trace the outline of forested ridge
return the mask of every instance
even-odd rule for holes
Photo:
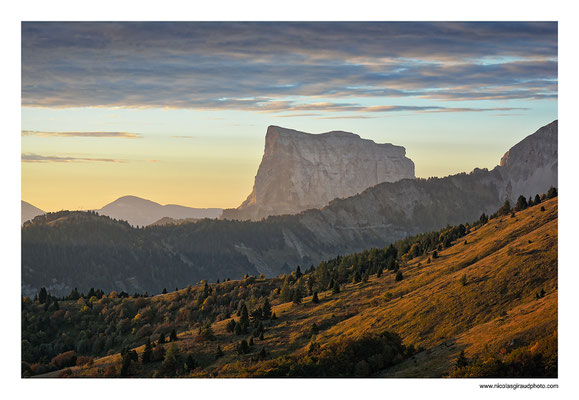
[[[67,296],[55,295],[43,288],[35,297],[22,297],[22,344],[23,376],[36,375],[58,371],[59,375],[105,376],[394,376],[400,373],[412,375],[406,360],[433,357],[440,343],[452,343],[432,374],[459,376],[553,376],[556,372],[556,273],[556,189],[547,194],[512,204],[506,203],[493,215],[481,215],[477,221],[407,238],[385,247],[333,258],[315,266],[294,266],[292,272],[276,278],[248,274],[240,280],[205,281],[182,288],[163,288],[163,295],[153,296],[143,292],[106,292],[99,288],[86,291],[73,289]],[[510,339],[500,334],[509,345],[488,337],[487,347],[497,349],[490,353],[477,349],[482,345],[478,329],[495,322],[515,324]],[[114,241],[114,232],[128,228],[122,223],[105,220],[112,233],[109,239]],[[45,220],[49,224],[69,215],[65,213]],[[520,319],[536,315],[536,323]],[[81,218],[101,218],[94,215],[80,214]],[[134,230],[136,236],[148,229]],[[426,293],[428,301],[420,300]]]

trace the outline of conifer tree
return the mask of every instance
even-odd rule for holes
[[[240,324],[236,322],[234,326],[233,333],[237,336],[241,334],[242,333],[242,329]]]
[[[332,291],[335,295],[336,294],[340,293],[340,286],[338,282],[336,280],[332,289]]]
[[[243,304],[243,305],[240,312],[239,326],[240,325],[242,332],[246,333],[249,325],[249,317],[247,308],[245,304]]]
[[[498,211],[497,213],[499,216],[508,214],[511,212],[511,208],[509,200],[507,199],[503,205]]]
[[[151,343],[150,338],[147,338],[147,341],[145,345],[145,348],[142,354],[142,363],[145,364],[150,362],[151,361],[152,351],[152,347]]]
[[[167,294],[167,290],[165,287],[162,292],[162,294]]]
[[[179,352],[179,349],[175,343],[171,343],[165,355],[165,357],[162,363],[162,368],[163,372],[169,376],[175,375],[180,365],[182,366],[181,356]]]
[[[319,303],[319,300],[317,291],[315,292],[314,293],[312,299],[312,303],[317,304]]]
[[[458,368],[462,368],[467,366],[468,364],[468,360],[465,355],[464,350],[462,350],[456,362],[456,367]]]
[[[47,297],[47,292],[45,287],[42,287],[39,292],[38,297],[40,304],[42,304],[46,303]]]
[[[299,264],[296,269],[296,278],[299,279],[303,275],[301,271]]]
[[[554,187],[550,187],[550,188],[547,193],[547,198],[550,199],[551,199],[557,196],[558,194],[557,189]]]
[[[177,337],[176,330],[174,329],[172,329],[170,333],[170,341],[173,342],[177,341]]]
[[[185,368],[187,372],[189,372],[193,371],[196,367],[196,363],[191,353],[189,353],[186,359],[185,364]]]
[[[541,203],[541,199],[539,195],[540,194],[536,194],[535,198],[534,199],[534,204],[536,205]]]
[[[160,336],[158,340],[158,344],[164,344],[166,342],[165,337],[166,336],[162,333],[160,333]]]
[[[264,319],[270,319],[271,317],[272,310],[271,305],[267,297],[266,297],[262,306],[262,315]]]
[[[528,204],[526,199],[524,196],[520,195],[518,198],[515,208],[515,210],[519,211],[522,210],[526,209],[528,206]]]
[[[216,359],[221,358],[224,354],[224,353],[220,345],[217,346],[215,357],[216,355]]]
[[[296,287],[293,292],[292,298],[292,302],[297,305],[302,303],[302,298],[301,289],[296,284]]]
[[[395,278],[396,281],[400,281],[403,280],[403,275],[401,271],[398,271]]]

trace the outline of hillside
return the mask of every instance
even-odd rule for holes
[[[202,376],[210,377],[253,376],[370,376],[379,377],[512,376],[536,377],[557,375],[557,197],[512,214],[508,213],[473,224],[446,228],[436,233],[411,238],[384,249],[376,249],[326,261],[303,275],[300,270],[284,277],[271,279],[248,277],[242,280],[195,286],[154,297],[122,298],[116,293],[72,300],[60,300],[56,306],[50,300],[44,305],[23,299],[23,375],[42,374],[49,376]],[[150,362],[141,363],[147,337],[157,343],[160,333],[165,337],[174,329],[177,333],[174,344],[156,343],[146,357]],[[264,316],[266,298],[276,319]],[[240,342],[251,338],[255,345],[247,347]],[[320,301],[315,304],[312,296],[314,292]]]
[[[518,196],[513,191],[521,181],[525,183],[525,194],[534,188],[540,193],[557,184],[557,120],[527,137],[509,151],[508,161],[490,171],[481,169],[442,178],[408,179],[378,184],[355,196],[333,200],[326,208],[309,210],[296,215],[273,216],[259,222],[205,219],[192,224],[168,225],[126,230],[126,236],[117,243],[107,243],[107,251],[94,247],[93,241],[101,241],[88,226],[83,226],[82,219],[63,221],[56,230],[42,224],[43,218],[22,229],[22,289],[24,294],[32,294],[44,286],[57,295],[66,294],[75,287],[85,291],[96,284],[105,291],[118,290],[160,293],[163,287],[181,286],[204,279],[213,280],[228,278],[236,279],[248,274],[263,274],[270,277],[289,272],[288,265],[311,266],[338,255],[361,251],[373,247],[381,247],[411,235],[477,219],[481,213],[493,213],[508,198],[513,204]],[[111,274],[98,275],[99,282],[92,281],[95,269],[105,272],[110,268]],[[165,272],[166,265],[154,257],[170,259],[173,266]],[[149,243],[154,254],[140,244]],[[536,155],[547,148],[541,158]]]

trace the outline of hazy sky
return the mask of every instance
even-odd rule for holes
[[[46,211],[98,208],[127,193],[155,201],[198,207],[237,207],[250,192],[263,151],[266,126],[277,125],[313,133],[342,129],[372,140],[403,145],[415,163],[418,177],[442,176],[483,167],[493,168],[508,148],[557,117],[557,23],[391,23],[22,23],[22,199]]]

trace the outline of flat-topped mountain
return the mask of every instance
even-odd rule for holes
[[[208,218],[218,218],[223,209],[215,208],[194,208],[171,204],[164,205],[134,196],[124,196],[108,204],[96,211],[102,215],[108,216],[112,218],[124,220],[135,226],[147,226],[165,217],[176,219],[182,219],[193,218],[197,219]]]
[[[46,213],[42,210],[25,201],[21,200],[21,224],[22,224],[27,221],[31,220],[35,217],[39,215],[45,214]]]
[[[105,217],[85,213],[55,214],[37,218],[22,229],[22,292],[32,295],[44,286],[55,294],[67,294],[74,286],[85,291],[94,286],[106,290],[147,291],[157,294],[164,287],[182,287],[185,283],[230,278],[234,279],[249,274],[272,276],[290,272],[297,265],[305,267],[333,257],[374,247],[380,248],[407,236],[440,229],[448,224],[458,224],[478,220],[482,213],[492,214],[509,198],[513,206],[520,195],[512,190],[524,182],[536,189],[535,194],[544,193],[557,184],[556,175],[547,181],[529,179],[537,174],[533,170],[556,164],[557,152],[549,151],[539,158],[544,161],[528,162],[522,167],[517,160],[530,160],[539,148],[516,145],[509,152],[509,162],[490,170],[481,169],[442,178],[412,179],[381,183],[349,198],[334,200],[324,208],[305,211],[295,215],[271,216],[263,221],[203,220],[194,223],[148,227],[144,229],[133,229],[124,223],[112,221]],[[556,120],[519,143],[532,143],[546,139],[545,148],[554,150],[557,137]]]
[[[383,182],[392,182],[407,178],[414,178],[414,162],[405,156],[405,148],[387,143],[376,143],[349,132],[335,131],[319,134],[312,134],[270,125],[267,130],[264,154],[256,176],[253,190],[246,200],[236,209],[224,210],[223,219],[258,220],[271,215],[294,214],[309,209],[323,207],[336,198],[348,197],[360,193],[370,187]]]

